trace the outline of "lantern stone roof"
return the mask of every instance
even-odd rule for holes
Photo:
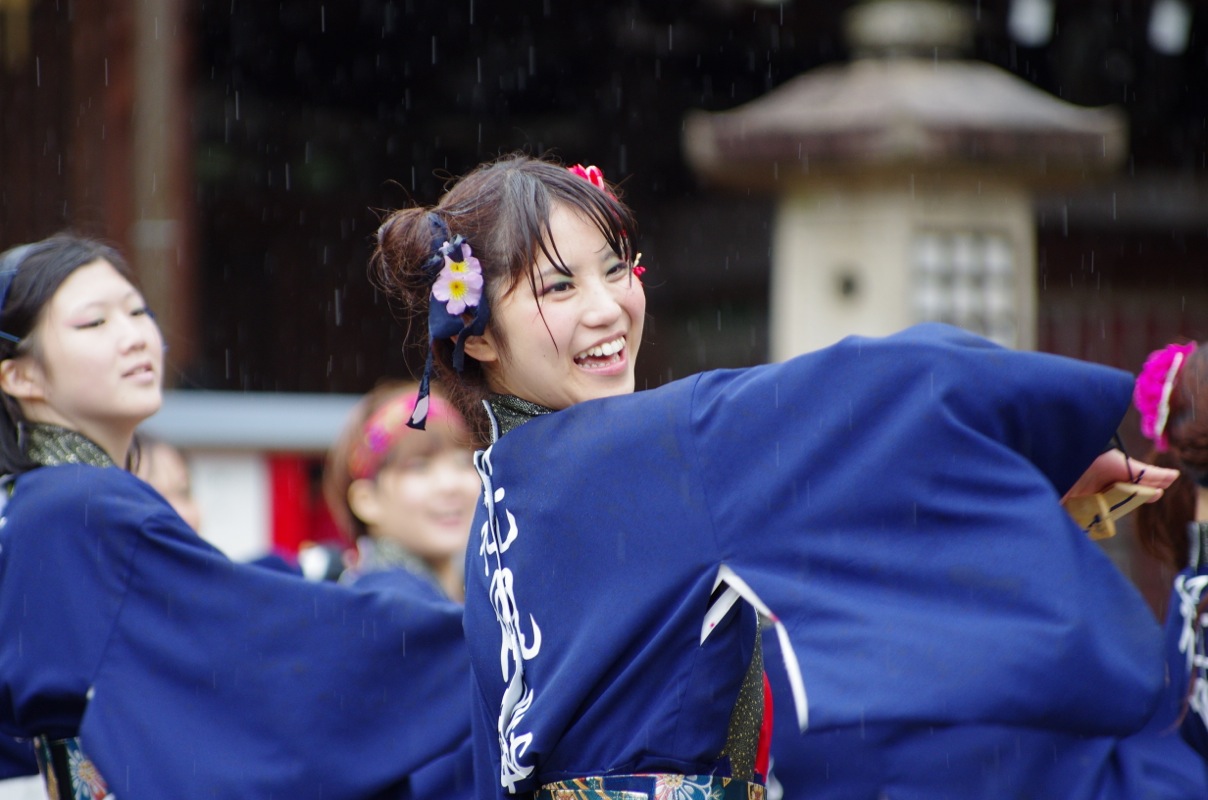
[[[874,23],[886,19],[865,13],[866,36],[854,49],[863,56],[845,64],[818,68],[793,79],[764,96],[732,110],[720,112],[691,111],[685,119],[684,145],[688,161],[705,179],[750,188],[817,174],[867,172],[883,168],[960,169],[1009,174],[1018,179],[1039,182],[1072,174],[1101,173],[1115,168],[1126,155],[1127,125],[1123,113],[1116,108],[1088,108],[1068,103],[986,62],[938,57],[941,45],[935,44],[930,58],[921,57],[919,30],[903,28],[897,41],[885,33],[894,26]],[[914,3],[872,3],[883,11]]]

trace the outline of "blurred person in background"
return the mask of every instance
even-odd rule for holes
[[[354,408],[342,433],[328,455],[323,481],[324,497],[337,524],[355,543],[357,554],[354,565],[341,578],[347,583],[403,590],[433,591],[459,602],[464,599],[464,554],[481,485],[475,470],[467,432],[461,415],[441,397],[432,396],[427,431],[415,431],[406,425],[414,410],[418,384],[391,381],[374,389]]]
[[[464,556],[475,509],[482,492],[463,417],[439,395],[430,396],[427,430],[419,431],[406,426],[415,409],[418,384],[390,381],[372,390],[357,404],[327,457],[323,485],[325,499],[335,522],[355,543],[357,555],[339,580],[360,590],[386,593],[404,600],[437,598],[461,603],[464,598]],[[462,727],[462,744],[454,754],[410,776],[414,794],[451,800],[473,796],[473,763],[468,705],[458,702],[439,712],[448,725]],[[467,660],[459,658],[442,663],[433,662],[430,667],[470,693],[472,683]],[[461,636],[461,619],[455,620],[451,634]]]
[[[177,512],[185,523],[195,531],[201,532],[202,515],[192,491],[192,482],[188,462],[184,454],[175,446],[164,440],[143,432],[136,433],[139,446],[135,474],[158,492]]]
[[[1140,546],[1173,573],[1170,601],[1166,613],[1167,647],[1170,689],[1165,698],[1164,714],[1198,752],[1208,759],[1208,648],[1205,643],[1204,622],[1208,609],[1208,408],[1208,347],[1203,343],[1173,343],[1151,353],[1138,376],[1134,391],[1134,404],[1140,413],[1141,433],[1154,443],[1149,462],[1179,469],[1181,475],[1158,502],[1138,508],[1135,532]]]

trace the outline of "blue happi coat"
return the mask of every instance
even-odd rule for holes
[[[1136,590],[1063,511],[1058,499],[1108,444],[1129,401],[1132,379],[1124,372],[1055,356],[1011,351],[947,326],[924,325],[884,339],[853,338],[782,364],[708,373],[628,396],[594,401],[536,418],[505,434],[478,458],[486,493],[467,563],[466,629],[476,683],[474,725],[482,798],[517,794],[573,776],[644,772],[710,773],[718,768],[730,716],[751,652],[754,617],[728,602],[736,595],[774,614],[789,663],[775,710],[804,728],[816,798],[1075,798],[1204,797],[1204,768],[1176,736],[1148,742],[1132,760],[1121,760],[1120,741],[1145,728],[1165,684],[1160,631]]]
[[[155,491],[124,470],[81,465],[41,467],[18,477],[0,525],[0,732],[15,736],[78,737],[114,794],[124,800],[184,797],[252,797],[377,798],[414,796],[408,777],[464,747],[469,713],[465,682],[449,680],[450,671],[467,669],[459,606],[454,603],[303,581],[294,576],[234,563],[195,535]]]

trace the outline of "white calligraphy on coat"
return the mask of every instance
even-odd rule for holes
[[[1208,726],[1208,655],[1205,651],[1204,622],[1208,615],[1199,615],[1198,608],[1208,582],[1208,574],[1189,577],[1179,575],[1174,583],[1179,601],[1179,611],[1184,621],[1178,644],[1179,651],[1185,655],[1187,674],[1195,677],[1188,704]]]
[[[531,634],[526,635],[514,593],[514,579],[512,571],[503,565],[502,557],[519,536],[519,527],[513,514],[501,506],[506,494],[504,488],[494,486],[491,447],[475,454],[475,465],[483,485],[487,518],[480,531],[480,554],[484,560],[484,574],[490,578],[490,599],[502,632],[500,659],[502,678],[507,684],[502,700],[497,725],[501,758],[500,784],[510,793],[515,793],[516,783],[532,774],[534,766],[520,764],[532,740],[532,733],[521,731],[519,727],[533,700],[533,691],[524,680],[524,662],[533,658],[540,652],[541,631],[531,614],[528,619]],[[507,523],[506,535],[502,530],[498,511],[503,510]]]

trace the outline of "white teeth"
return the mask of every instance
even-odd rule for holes
[[[591,348],[578,355],[576,358],[593,357],[607,357],[621,351],[624,346],[624,338],[620,337],[615,340]]]

